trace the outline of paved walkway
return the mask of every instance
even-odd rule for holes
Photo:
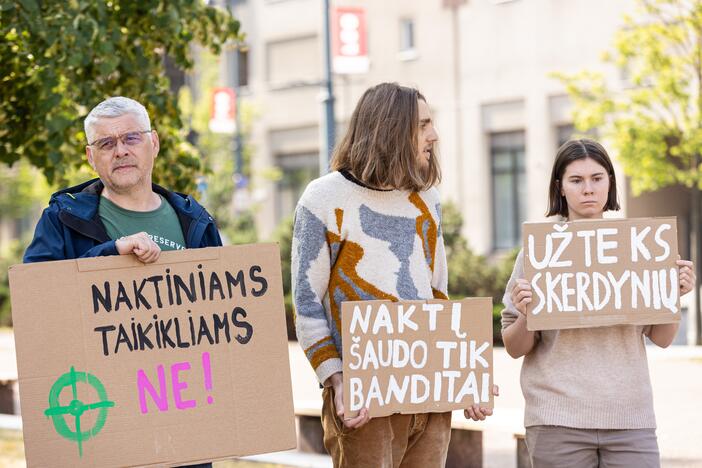
[[[653,386],[655,411],[658,423],[658,437],[664,468],[702,467],[702,347],[677,346],[666,349],[649,346],[648,351],[650,372]],[[522,423],[524,403],[519,384],[521,360],[514,360],[501,348],[496,348],[494,354],[495,381],[500,387],[500,396],[496,399],[495,414],[485,422],[486,430],[483,437],[485,466],[497,468],[516,468],[515,442],[511,428]],[[304,402],[308,407],[311,402],[319,400],[321,394],[313,372],[297,343],[290,343],[290,358],[295,402]]]
[[[702,347],[675,346],[667,349],[648,347],[649,365],[653,387],[655,410],[658,422],[658,436],[664,467],[680,468],[687,467],[702,467]],[[511,359],[503,349],[497,348],[494,355],[495,381],[500,387],[500,397],[496,399],[495,415],[485,422],[486,428],[484,435],[484,458],[486,467],[503,468],[512,468],[516,466],[515,455],[515,445],[510,428],[522,421],[524,403],[519,386],[519,372],[522,361]],[[290,343],[290,360],[295,401],[306,406],[320,403],[321,392],[311,369],[297,343]],[[0,381],[15,379],[17,374],[13,335],[5,330],[0,330]]]

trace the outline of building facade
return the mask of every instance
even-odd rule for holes
[[[601,54],[611,47],[614,33],[622,24],[622,15],[633,8],[633,0],[472,0],[466,1],[424,0],[336,0],[331,7],[358,7],[365,11],[369,67],[366,74],[333,75],[338,139],[359,97],[368,86],[387,80],[419,88],[428,99],[440,138],[440,157],[443,170],[442,197],[458,204],[464,218],[464,233],[473,249],[482,254],[498,254],[519,244],[521,222],[543,220],[550,168],[558,146],[571,136],[570,103],[562,85],[550,74],[554,72],[572,73],[585,69],[602,71],[615,83],[622,80],[620,71],[601,65]],[[290,215],[306,183],[319,174],[320,124],[323,119],[322,99],[323,57],[322,0],[252,0],[236,3],[235,9],[247,37],[246,84],[240,91],[241,103],[257,109],[250,142],[255,148],[253,190],[260,236],[266,238],[278,223]],[[622,216],[680,215],[684,233],[687,205],[685,191],[670,189],[663,196],[645,196],[639,200],[627,195],[626,181],[621,176]],[[263,176],[269,167],[278,167],[282,176],[276,181]],[[676,199],[676,213],[670,213],[671,197]]]

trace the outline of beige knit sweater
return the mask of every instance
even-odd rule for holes
[[[626,429],[655,428],[656,426],[643,332],[649,333],[650,327],[627,325],[606,327],[541,331],[536,333],[536,342],[533,349],[524,357],[521,373],[521,386],[526,402],[524,426],[552,425],[586,429]],[[523,252],[519,252],[503,298],[505,308],[502,312],[502,331],[514,323],[519,315],[511,300],[509,294],[517,278],[524,278]]]

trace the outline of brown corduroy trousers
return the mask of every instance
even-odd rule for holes
[[[366,467],[393,468],[444,468],[446,460],[451,431],[451,413],[426,413],[410,415],[399,414],[371,419],[367,424],[357,429],[347,429],[336,414],[333,399],[333,389],[326,387],[323,391],[322,423],[324,431],[324,444],[331,457],[336,468]]]

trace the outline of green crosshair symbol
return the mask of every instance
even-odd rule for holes
[[[76,441],[78,445],[80,458],[82,456],[82,443],[99,433],[105,425],[107,414],[107,408],[114,407],[115,403],[107,399],[107,394],[103,385],[94,375],[84,372],[75,372],[73,365],[69,372],[60,376],[51,388],[49,396],[49,408],[44,411],[45,416],[51,416],[56,432],[61,436],[69,440]],[[77,382],[83,382],[93,387],[98,394],[99,402],[85,404],[78,399]],[[92,409],[100,409],[96,421],[92,429],[82,431],[80,419],[84,412]],[[72,390],[72,401],[66,406],[60,406],[59,397],[63,389],[70,386]],[[65,418],[68,414],[75,417],[75,432],[70,429]]]

